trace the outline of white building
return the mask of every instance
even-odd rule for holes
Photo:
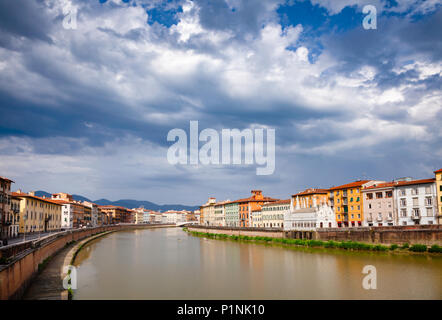
[[[296,201],[297,205],[293,208],[293,198],[290,207],[290,211],[284,215],[284,231],[314,231],[321,228],[336,228],[337,224],[334,211],[329,202],[323,201],[319,204],[317,203],[316,198],[313,198],[313,202],[312,207],[305,202]]]
[[[261,208],[261,217],[262,221],[261,225],[265,228],[284,228],[284,216],[290,211],[290,207],[291,199],[286,200],[280,200],[272,202],[264,203]],[[253,211],[252,214],[253,216]]]
[[[224,201],[215,203],[214,208],[214,212],[213,216],[212,225],[217,226],[226,226],[225,206],[225,204],[229,203],[230,201],[231,200],[228,200]]]
[[[398,181],[395,186],[394,191],[394,195],[398,212],[398,225],[404,226],[407,225],[418,225],[437,224],[436,184],[434,178],[428,179],[406,181]]]
[[[261,208],[258,208],[251,210],[251,223],[252,227],[258,228],[262,228],[263,227],[262,214],[262,210]]]
[[[186,213],[182,211],[176,211],[170,210],[163,213],[162,214],[162,223],[165,224],[176,224],[182,222],[186,222]]]
[[[91,208],[91,226],[93,227],[97,227],[98,225],[98,206],[97,204],[86,201],[84,201],[83,204],[88,207]]]
[[[68,202],[63,202],[62,205],[61,224],[61,228],[64,229],[72,229],[73,227],[74,213],[74,209],[72,204]]]

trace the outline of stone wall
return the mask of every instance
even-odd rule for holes
[[[317,230],[316,235],[316,239],[327,241],[327,240],[344,241],[352,240],[353,241],[375,243],[394,244],[402,244],[406,243],[413,244],[422,244],[431,245],[435,244],[442,245],[442,225],[417,225],[413,226],[378,227],[360,228],[346,228]]]
[[[189,230],[198,232],[235,235],[261,236],[274,237],[278,238],[282,237],[304,239],[314,239],[326,241],[330,240],[339,241],[349,241],[386,244],[402,244],[406,243],[413,244],[422,244],[431,245],[435,244],[442,245],[442,225],[417,225],[413,226],[377,227],[349,228],[326,228],[315,231],[295,231],[285,232],[280,229],[250,228],[217,227],[197,226],[190,226]]]
[[[249,236],[258,236],[280,238],[284,236],[284,235],[281,229],[252,228],[223,227],[195,226],[189,226],[188,229],[192,231],[207,233],[222,234],[233,235],[240,236],[238,235]]]
[[[9,258],[11,261],[6,265],[0,265],[0,300],[13,299],[17,299],[21,297],[36,274],[37,274],[39,265],[55,254],[67,244],[73,241],[77,241],[105,231],[115,231],[127,229],[162,227],[167,227],[164,225],[119,225],[115,226],[109,226],[61,232],[55,235],[45,237],[37,241],[29,241],[23,244],[11,245],[0,249],[0,257]]]

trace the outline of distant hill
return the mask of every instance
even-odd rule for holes
[[[143,201],[128,199],[123,199],[115,201],[111,201],[107,199],[101,199],[93,201],[83,196],[79,195],[73,195],[74,200],[79,201],[87,201],[95,203],[101,205],[110,205],[119,206],[131,209],[134,208],[143,207],[146,209],[157,211],[178,210],[187,210],[191,211],[196,210],[200,207],[197,206],[189,206],[178,204],[171,204],[159,205],[149,201]],[[41,197],[45,196],[50,198],[53,194],[40,190],[35,192],[35,195]]]

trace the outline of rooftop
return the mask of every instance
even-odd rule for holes
[[[308,195],[319,194],[327,194],[328,190],[329,189],[314,188],[310,188],[296,194],[292,195],[293,197],[298,196]]]
[[[345,189],[350,188],[359,187],[372,180],[359,180],[346,184],[338,186],[332,187],[328,189],[329,191],[336,190]]]

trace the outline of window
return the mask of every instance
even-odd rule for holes
[[[419,217],[420,213],[420,209],[418,208],[414,208],[413,211],[413,216],[418,217]]]
[[[412,195],[418,195],[418,188],[413,188],[412,191]]]
[[[401,211],[400,209],[401,217],[405,218],[406,217],[407,217],[406,209],[401,209]]]
[[[399,192],[401,196],[405,196],[406,194],[406,190],[404,189],[400,190]]]
[[[367,199],[371,200],[372,198],[373,200],[373,194],[371,193],[367,193]]]
[[[432,206],[433,202],[431,197],[426,197],[425,200],[425,205],[428,206]]]
[[[392,191],[387,191],[386,193],[386,197],[389,198],[393,197],[392,196]]]
[[[430,186],[426,186],[425,188],[425,192],[426,194],[430,194],[431,192],[431,187]]]
[[[429,217],[433,216],[433,208],[426,208],[426,212],[428,217]]]
[[[372,207],[371,203],[370,205],[369,203],[368,208],[371,209]]]
[[[400,205],[401,207],[405,207],[407,204],[406,199],[400,199]]]
[[[377,200],[378,199],[383,198],[383,193],[381,192],[377,192],[376,195]]]
[[[416,198],[413,198],[413,206],[418,206],[419,204],[417,196]]]

